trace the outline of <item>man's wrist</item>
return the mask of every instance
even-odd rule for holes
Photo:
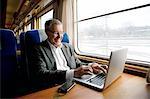
[[[78,74],[77,69],[74,69],[74,77],[78,77]]]
[[[73,79],[74,75],[74,69],[70,69],[72,70],[67,70],[66,73],[66,80],[68,81]]]

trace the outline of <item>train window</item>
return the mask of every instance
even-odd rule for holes
[[[44,25],[47,20],[53,18],[53,10],[50,10],[50,11],[40,17],[40,29],[44,29]]]
[[[23,29],[20,29],[19,32],[19,36],[22,31],[23,33]]]
[[[109,54],[110,56],[110,51],[116,49],[126,47],[124,48],[128,48],[128,61],[133,62],[150,63],[150,19],[149,21],[150,13],[150,4],[149,0],[86,0],[86,6],[85,4],[85,0],[77,0],[77,30],[78,28],[77,46],[79,50],[82,54],[85,53],[91,55],[99,55],[106,58]]]
[[[31,23],[26,26],[25,27],[25,31],[31,30]]]

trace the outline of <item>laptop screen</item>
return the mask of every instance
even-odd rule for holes
[[[122,72],[123,72],[126,59],[127,55],[127,49],[126,48],[124,49],[116,50],[111,52],[110,60],[109,63],[109,67],[105,83],[105,89],[107,87],[115,80],[120,76],[121,76]]]

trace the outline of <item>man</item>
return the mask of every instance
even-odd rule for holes
[[[50,20],[46,21],[45,26],[45,31],[48,37],[48,39],[40,44],[41,45],[36,46],[33,51],[31,56],[32,56],[31,60],[32,64],[31,70],[32,76],[33,79],[39,82],[46,83],[47,83],[51,85],[61,83],[67,81],[65,80],[70,80],[74,77],[80,77],[85,74],[94,73],[99,73],[101,69],[102,70],[105,71],[105,69],[97,64],[98,63],[93,63],[87,64],[82,62],[77,58],[76,58],[74,54],[74,50],[71,45],[67,44],[62,44],[61,41],[63,37],[63,28],[62,24],[59,20],[55,19]],[[88,65],[90,66],[85,66]]]

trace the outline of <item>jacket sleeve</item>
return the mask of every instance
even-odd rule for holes
[[[76,66],[79,67],[82,65],[88,65],[88,63],[81,62],[76,56],[75,54],[75,50],[74,50],[73,46],[69,45],[70,50],[71,54],[75,57]]]
[[[50,70],[47,65],[51,65],[50,64],[46,64],[45,57],[44,59],[44,54],[45,54],[47,53],[43,53],[41,49],[43,48],[41,46],[37,46],[33,48],[31,56],[31,58],[30,62],[31,60],[30,69],[32,79],[38,80],[39,81],[48,83],[53,84],[61,83],[65,81],[66,77],[65,79],[66,71],[58,70]]]

